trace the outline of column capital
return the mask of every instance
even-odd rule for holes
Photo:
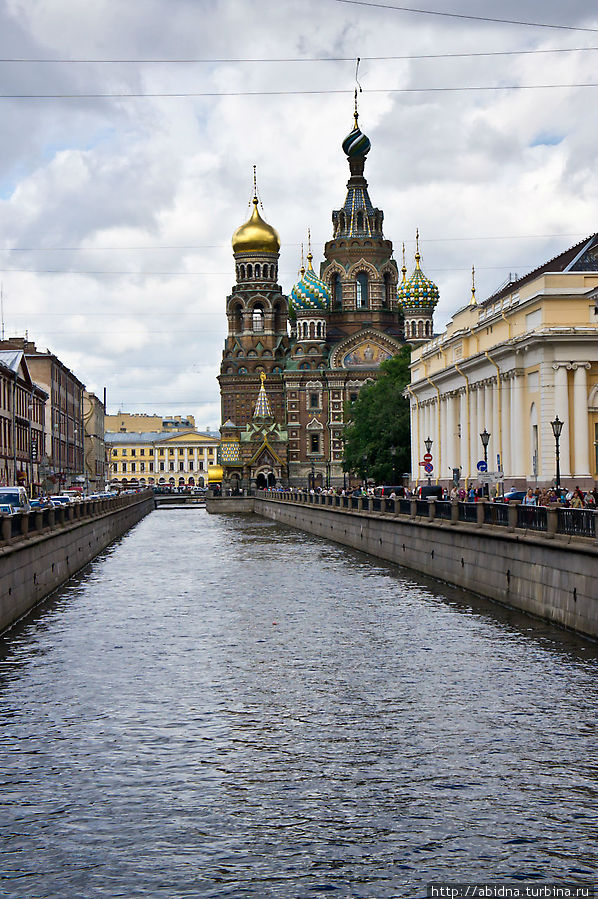
[[[559,369],[560,368],[564,368],[567,370],[571,370],[573,366],[572,367],[572,363],[568,362],[553,362],[552,367],[555,371]]]
[[[591,364],[588,362],[577,362],[570,364],[569,368],[571,368],[575,371],[579,370],[577,369],[584,370],[582,369],[588,370],[591,368]]]

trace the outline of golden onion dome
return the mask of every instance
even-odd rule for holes
[[[258,210],[258,199],[254,195],[253,202],[253,211],[248,221],[237,229],[232,238],[233,253],[278,253],[280,249],[280,239],[277,231],[263,220]]]

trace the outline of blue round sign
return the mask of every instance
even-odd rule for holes
[[[430,463],[426,462],[423,467],[424,467],[425,472],[429,474],[433,471],[433,465]]]
[[[486,472],[487,470],[487,464],[484,460],[481,460],[477,463],[477,467],[478,471],[482,472]]]

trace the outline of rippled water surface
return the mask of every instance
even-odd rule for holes
[[[421,897],[431,880],[597,881],[597,654],[594,646],[413,574],[254,516],[212,516],[197,510],[161,510],[151,514],[56,597],[0,641],[0,819],[3,843],[0,895],[22,899],[109,897]]]

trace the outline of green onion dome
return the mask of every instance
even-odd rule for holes
[[[329,310],[330,294],[326,284],[317,277],[312,266],[312,256],[310,252],[307,257],[307,270],[301,269],[302,278],[293,288],[290,295],[290,307],[295,313],[304,312],[321,312]]]
[[[420,266],[420,255],[418,251],[415,256],[416,266],[412,276],[407,280],[405,276],[406,271],[403,266],[403,280],[399,285],[397,291],[397,298],[400,305],[405,309],[434,309],[439,299],[439,291],[437,286],[425,276]]]

